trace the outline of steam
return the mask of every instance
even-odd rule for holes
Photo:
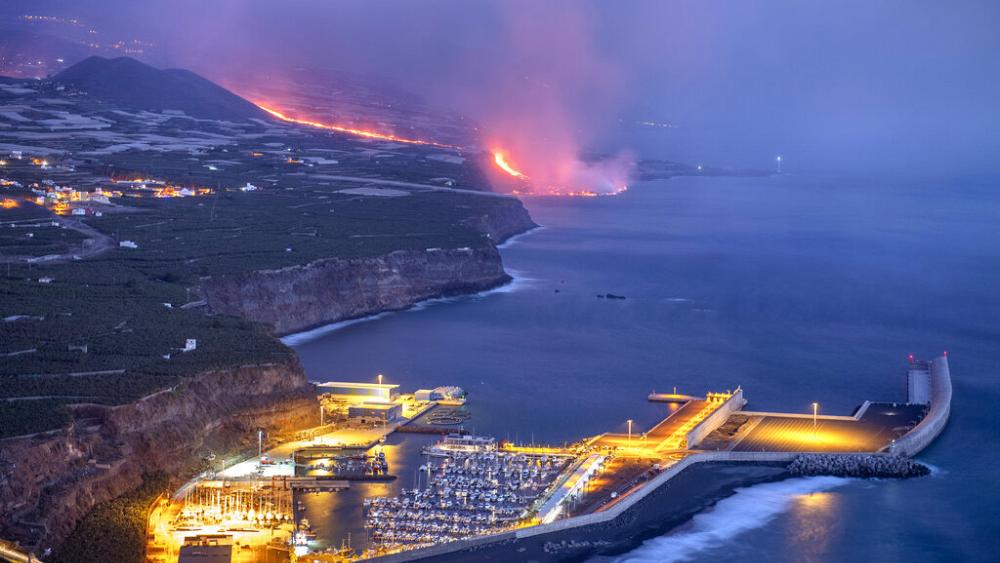
[[[492,170],[494,183],[511,191],[534,193],[587,195],[617,193],[626,187],[633,159],[625,152],[610,158],[583,161],[581,151],[615,118],[624,83],[619,68],[595,47],[595,15],[583,4],[534,3],[506,5],[501,12],[502,31],[501,42],[507,48],[486,66],[490,71],[483,81],[475,83],[464,97],[488,102],[468,109],[484,127],[486,144],[493,154],[502,154],[506,163],[521,175],[499,164]]]

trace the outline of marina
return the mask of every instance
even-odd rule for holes
[[[550,489],[574,457],[570,455],[540,455],[499,451],[493,438],[472,436],[464,437],[450,436],[443,442],[426,449],[427,462],[420,467],[416,488],[403,490],[401,495],[394,497],[378,497],[365,500],[366,528],[371,537],[376,553],[423,545],[429,545],[521,526],[531,522],[539,499]]]
[[[930,362],[911,362],[907,384],[908,402],[863,402],[852,415],[820,415],[818,402],[810,414],[745,411],[744,389],[702,395],[651,395],[647,400],[666,405],[664,418],[642,430],[629,419],[625,432],[607,432],[563,446],[515,443],[459,429],[436,438],[401,431],[441,407],[434,401],[413,403],[412,396],[398,394],[396,386],[336,384],[338,390],[361,389],[365,401],[388,406],[407,405],[408,417],[380,421],[341,419],[294,442],[281,444],[244,461],[194,480],[158,511],[152,521],[155,549],[164,553],[176,552],[186,543],[222,535],[241,549],[271,549],[278,544],[288,546],[290,558],[307,555],[347,560],[384,557],[433,546],[459,545],[477,538],[500,537],[517,530],[543,530],[560,522],[606,520],[627,510],[686,468],[716,461],[779,463],[799,462],[797,471],[852,471],[919,474],[920,467],[873,458],[839,459],[837,455],[887,456],[889,450],[916,451],[939,433],[948,414],[950,377],[945,356]],[[800,453],[834,455],[817,462],[795,458]],[[330,521],[331,505],[342,515]],[[414,428],[431,428],[430,424],[414,424]],[[462,412],[472,417],[463,402]]]

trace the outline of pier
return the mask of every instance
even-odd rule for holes
[[[578,537],[587,529],[600,536],[610,523],[659,497],[657,492],[688,471],[720,464],[742,465],[763,475],[835,475],[869,477],[910,477],[925,474],[926,467],[906,459],[928,445],[943,430],[950,412],[951,385],[946,356],[927,362],[910,361],[906,402],[864,402],[850,415],[819,414],[818,403],[809,414],[743,410],[747,403],[743,389],[699,396],[650,393],[647,400],[676,404],[660,422],[643,432],[634,432],[630,421],[628,433],[608,432],[582,441],[571,447],[503,445],[492,438],[451,432],[427,451],[427,462],[418,470],[416,486],[393,495],[364,498],[365,530],[370,542],[362,558],[390,562],[429,558],[453,561],[484,549],[504,551],[509,543],[526,541],[537,547],[540,537],[563,538],[558,550],[575,549],[565,538]],[[352,480],[392,479],[383,460],[368,450],[435,407],[436,403],[410,405],[412,416],[374,426],[330,429],[268,450],[266,459],[252,459],[218,472],[223,486],[291,496],[297,491],[338,491],[350,488]],[[220,494],[206,496],[204,480],[184,490],[184,498],[218,499]],[[258,527],[295,530],[295,523],[284,517],[275,521],[246,523]],[[410,427],[422,433],[438,429],[420,424]],[[260,493],[235,493],[236,502]],[[371,386],[381,393],[388,386]]]
[[[907,459],[928,445],[943,430],[950,412],[951,384],[946,356],[927,362],[912,362],[906,398],[928,397],[928,403],[898,402],[864,402],[853,415],[819,415],[815,406],[812,414],[744,412],[742,390],[721,396],[715,401],[692,398],[644,435],[603,434],[585,442],[586,451],[608,451],[610,455],[593,478],[598,484],[573,491],[575,509],[567,517],[540,519],[537,525],[452,541],[415,550],[375,557],[373,561],[392,563],[415,560],[456,561],[490,552],[490,557],[529,557],[545,560],[564,549],[578,556],[589,548],[608,544],[602,538],[619,528],[616,523],[641,506],[649,506],[657,492],[689,471],[707,464],[745,464],[749,467],[769,467],[786,475],[834,475],[887,478],[926,475],[926,467]],[[551,495],[543,506],[547,517],[559,496]],[[568,478],[557,490],[566,489]]]

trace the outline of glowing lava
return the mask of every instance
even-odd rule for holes
[[[292,117],[275,109],[266,106],[258,102],[252,102],[258,107],[273,116],[283,121],[311,127],[344,133],[367,138],[398,142],[402,143],[435,146],[445,148],[460,148],[456,146],[431,141],[405,138],[390,134],[380,133],[375,131],[355,128]]]
[[[507,162],[506,157],[502,151],[494,151],[493,153],[494,161],[498,167],[513,177],[524,180],[529,179],[526,175],[515,168],[509,163]]]

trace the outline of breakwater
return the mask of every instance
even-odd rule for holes
[[[952,385],[947,355],[943,355],[931,361],[928,368],[931,388],[931,398],[928,411],[918,425],[905,435],[896,440],[887,448],[889,452],[901,456],[911,457],[917,454],[930,445],[945,428],[950,416],[950,408],[952,397]]]
[[[876,454],[802,454],[795,457],[788,466],[788,471],[795,476],[818,476],[823,475],[845,477],[874,478],[908,478],[928,475],[930,471],[928,467],[911,459],[894,455]]]

